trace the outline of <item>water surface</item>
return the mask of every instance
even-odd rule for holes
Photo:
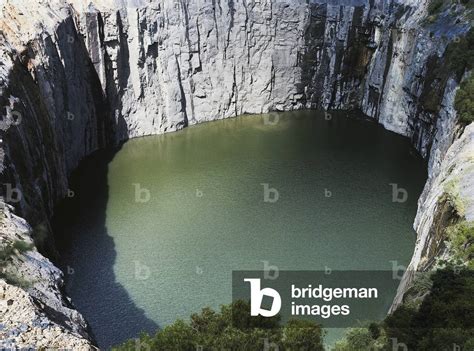
[[[330,119],[313,111],[263,116],[247,116],[190,127],[180,132],[131,140],[116,153],[112,151],[101,152],[85,161],[73,177],[71,186],[77,194],[59,208],[55,226],[62,254],[62,265],[67,273],[67,290],[79,310],[87,319],[100,346],[106,347],[137,335],[140,330],[153,331],[208,306],[215,307],[231,301],[231,270],[262,270],[264,260],[284,270],[318,270],[327,268],[343,270],[391,270],[393,261],[406,266],[411,256],[416,240],[412,225],[416,211],[416,203],[426,178],[424,164],[410,147],[408,140],[385,130],[374,123],[333,113]],[[408,201],[393,202],[391,183],[407,191]],[[278,202],[264,202],[264,190],[267,186],[278,191]]]

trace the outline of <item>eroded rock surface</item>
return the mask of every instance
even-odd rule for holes
[[[26,349],[53,348],[80,350],[90,350],[94,349],[88,335],[86,322],[62,293],[63,279],[63,273],[32,246],[20,252],[17,248],[12,252],[7,260],[2,257],[2,279],[0,279],[0,349],[7,349],[22,348]],[[26,221],[11,212],[12,208],[2,202],[2,216],[0,224],[0,240],[3,254],[6,246],[18,242],[28,245],[33,243],[30,234],[33,230]]]

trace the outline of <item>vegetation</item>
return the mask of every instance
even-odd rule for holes
[[[443,0],[431,0],[429,4],[428,11],[429,15],[432,16],[438,14],[441,10],[444,5],[445,1]]]
[[[24,241],[20,240],[16,240],[13,242],[6,242],[4,246],[0,248],[0,278],[5,280],[8,283],[17,286],[23,287],[27,287],[31,284],[29,282],[19,277],[15,274],[7,270],[8,263],[13,257],[32,249],[33,245]]]
[[[459,190],[458,179],[454,179],[446,183],[444,189],[444,193],[441,198],[439,202],[445,202],[452,208],[454,213],[454,217],[459,218],[463,218],[465,214],[465,205],[463,200],[460,195]]]
[[[453,180],[446,185],[443,199],[453,208],[456,219],[453,223],[447,226],[446,231],[446,239],[449,246],[450,256],[448,260],[440,263],[451,265],[455,265],[467,267],[469,269],[474,269],[474,223],[466,221],[464,218],[465,212],[465,205],[459,193],[458,185],[456,180]]]
[[[465,36],[456,38],[448,45],[442,58],[435,56],[431,57],[428,61],[427,68],[427,74],[424,81],[425,87],[420,97],[421,102],[425,110],[436,114],[440,110],[446,86],[449,79],[453,77],[460,82],[465,73],[473,69],[474,62],[471,57],[474,57],[474,31],[472,28]]]
[[[431,290],[417,307],[404,304],[382,322],[373,322],[347,331],[344,338],[335,344],[332,351],[386,351],[398,349],[425,351],[453,349],[453,344],[461,350],[471,350],[474,346],[474,275],[472,270],[458,270],[450,265],[429,275]],[[142,334],[139,339],[129,341],[113,350],[134,350],[139,349],[183,351],[194,350],[268,350],[272,349],[287,350],[311,350],[320,351],[325,350],[322,343],[324,334],[319,325],[309,321],[293,320],[281,327],[279,317],[270,319],[249,317],[249,303],[238,301],[230,305],[222,306],[220,313],[205,307],[200,314],[193,314],[189,323],[179,320],[159,331],[154,335]]]
[[[454,41],[450,43],[446,49],[445,55],[445,59],[448,65],[448,69],[456,74],[460,79],[464,73],[473,69],[474,62],[472,58],[474,57],[474,30],[470,28],[470,31],[463,37],[461,37]]]
[[[445,7],[455,4],[461,4],[468,9],[472,8],[473,6],[472,0],[430,0],[430,2],[428,8],[428,14],[431,16],[435,16],[439,14]]]
[[[466,264],[469,269],[474,269],[474,224],[466,221],[461,221],[461,222],[447,228],[448,239],[451,244],[450,248],[453,256],[454,264]]]
[[[237,301],[229,305],[222,306],[220,312],[216,312],[209,308],[203,309],[201,313],[192,315],[189,323],[179,320],[159,331],[154,335],[143,333],[139,339],[128,341],[122,345],[114,348],[114,350],[129,350],[144,349],[173,351],[206,350],[225,350],[260,351],[266,349],[274,349],[277,345],[279,350],[323,351],[323,332],[320,326],[310,321],[292,320],[285,325],[281,327],[279,317],[270,318],[256,317],[250,317],[250,304],[243,301]]]
[[[6,264],[9,259],[14,256],[22,253],[32,249],[33,245],[24,241],[20,240],[16,240],[13,242],[7,242],[6,245],[1,248],[0,249],[0,264]]]
[[[414,308],[418,309],[426,296],[431,291],[433,282],[431,277],[434,271],[428,271],[426,272],[416,272],[414,279],[410,287],[406,292],[404,296],[404,304],[408,307]]]
[[[31,287],[32,283],[32,282],[21,277],[11,272],[7,271],[0,271],[0,279],[4,279],[8,284],[25,289]]]
[[[472,73],[469,78],[464,81],[461,85],[456,95],[455,102],[455,107],[459,117],[460,121],[464,123],[470,123],[474,121],[474,76]]]
[[[369,326],[365,327],[352,328],[347,331],[343,340],[337,342],[332,351],[363,351],[370,350],[372,351],[385,350],[388,343],[383,329],[376,323],[371,323]]]
[[[337,343],[333,351],[381,350],[406,349],[402,345],[406,346],[408,350],[430,351],[435,350],[452,350],[455,345],[460,350],[471,350],[474,346],[474,299],[474,275],[472,271],[466,270],[461,271],[447,267],[447,268],[434,272],[431,276],[433,286],[431,291],[418,308],[403,305],[381,323],[373,323],[367,327],[350,329],[343,340]]]
[[[474,293],[474,276],[472,271],[466,270],[461,271],[449,267],[436,271],[432,276],[433,286],[430,294],[426,297],[418,310],[406,307],[402,307],[384,321],[384,327],[389,338],[398,340],[405,343],[409,349],[424,350],[436,350],[449,349],[458,344],[462,350],[468,349],[474,340],[474,301],[472,297]]]
[[[447,184],[441,202],[446,202],[453,210],[453,219],[446,229],[445,236],[448,245],[449,255],[448,260],[439,260],[436,264],[440,269],[427,272],[418,272],[411,287],[404,296],[404,303],[392,314],[379,323],[373,323],[366,327],[354,328],[349,330],[343,339],[337,343],[333,351],[366,350],[387,350],[402,349],[426,351],[431,350],[470,350],[474,349],[474,287],[474,223],[464,220],[464,204],[459,194],[458,186],[456,180]]]

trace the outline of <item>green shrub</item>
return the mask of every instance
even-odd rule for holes
[[[441,10],[443,6],[445,1],[443,0],[431,0],[428,7],[428,12],[430,16],[432,16],[438,14]]]
[[[0,248],[0,265],[6,264],[6,263],[10,258],[16,254],[16,250],[18,253],[22,253],[32,249],[33,245],[24,241],[20,240],[16,240],[12,243],[6,241],[5,246],[4,246]]]
[[[13,248],[17,250],[20,254],[21,253],[31,250],[34,246],[34,245],[21,240],[17,240],[12,244]]]
[[[337,342],[334,347],[332,351],[364,351],[369,350],[374,351],[379,350],[383,350],[385,343],[383,338],[380,333],[379,326],[373,323],[368,327],[351,328],[346,332],[343,340]],[[373,334],[373,329],[376,327],[379,331],[377,334]]]
[[[1,272],[0,270],[0,279],[4,279],[8,284],[23,288],[25,289],[31,287],[33,283],[32,282],[18,276],[17,274],[10,272],[2,270]]]
[[[336,343],[332,351],[393,350],[395,341],[398,345],[404,344],[410,350],[424,351],[441,350],[451,350],[454,345],[458,345],[461,350],[471,350],[474,343],[474,299],[474,272],[470,270],[457,270],[450,267],[433,272],[430,276],[433,284],[431,291],[425,298],[418,308],[405,305],[400,306],[395,312],[380,323],[373,323],[366,327],[348,329],[344,338]]]
[[[463,221],[459,223],[454,225],[447,228],[448,239],[451,244],[451,249],[453,252],[453,259],[457,262],[458,260],[462,264],[466,263],[470,269],[474,269],[474,224]]]
[[[468,33],[461,37],[452,38],[451,42],[447,46],[442,58],[435,56],[430,57],[427,63],[427,74],[424,78],[424,88],[420,98],[420,102],[425,111],[436,114],[440,111],[443,99],[445,95],[445,89],[450,78],[455,78],[459,83],[466,72],[473,69],[474,62],[471,57],[474,57],[474,30],[470,29]]]
[[[285,326],[281,326],[279,318],[250,317],[250,304],[243,301],[237,301],[229,305],[222,306],[220,312],[216,312],[209,308],[203,309],[201,313],[192,315],[189,323],[179,320],[173,324],[160,330],[154,335],[143,333],[137,340],[130,340],[123,344],[112,349],[115,350],[135,350],[139,347],[158,351],[163,350],[184,351],[195,350],[199,347],[203,350],[225,350],[260,351],[264,349],[266,345],[278,345],[280,350],[320,351],[324,350],[322,342],[324,334],[320,326],[310,321],[289,321]]]
[[[286,350],[315,351],[324,351],[324,348],[322,344],[322,335],[320,326],[308,320],[290,320],[283,329],[283,345]]]
[[[470,123],[474,121],[474,74],[470,74],[472,75],[462,83],[456,95],[455,102],[455,107],[459,117],[460,121],[464,123]]]
[[[461,4],[468,9],[471,9],[473,6],[473,1],[471,0],[430,0],[430,2],[428,8],[428,13],[430,16],[437,15],[442,11],[443,7],[450,5],[462,3]]]
[[[31,283],[22,278],[17,276],[16,273],[7,270],[8,262],[13,257],[17,255],[32,249],[33,245],[21,240],[15,240],[13,243],[9,242],[4,242],[5,245],[0,248],[0,278],[5,280],[9,284],[25,288],[30,287]]]
[[[461,78],[464,73],[473,69],[474,61],[473,59],[474,55],[474,30],[471,28],[468,33],[464,36],[458,38],[449,44],[446,49],[445,56],[445,60],[448,66],[447,68],[452,72],[456,74],[458,78]]]
[[[432,276],[433,284],[431,292],[424,300],[419,309],[400,308],[385,320],[384,328],[389,338],[394,338],[406,344],[409,349],[420,350],[438,350],[449,349],[454,344],[458,344],[463,351],[474,335],[474,299],[474,275],[472,271],[468,270],[459,271],[451,268],[436,271]]]
[[[14,252],[13,247],[11,244],[7,243],[6,245],[0,248],[0,265],[10,259]]]

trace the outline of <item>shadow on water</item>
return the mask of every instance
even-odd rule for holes
[[[108,165],[119,149],[105,150],[95,153],[83,161],[79,167],[73,174],[70,181],[70,187],[74,192],[74,196],[65,199],[57,208],[52,222],[61,258],[58,264],[64,272],[66,281],[66,291],[71,298],[75,306],[86,319],[98,344],[102,348],[109,348],[127,339],[136,337],[141,331],[154,332],[158,329],[158,324],[146,317],[145,312],[136,305],[125,289],[116,279],[114,268],[117,254],[113,238],[108,233],[106,223],[108,195]],[[80,255],[87,256],[86,260],[76,258]],[[92,251],[87,248],[96,246],[96,249]]]

